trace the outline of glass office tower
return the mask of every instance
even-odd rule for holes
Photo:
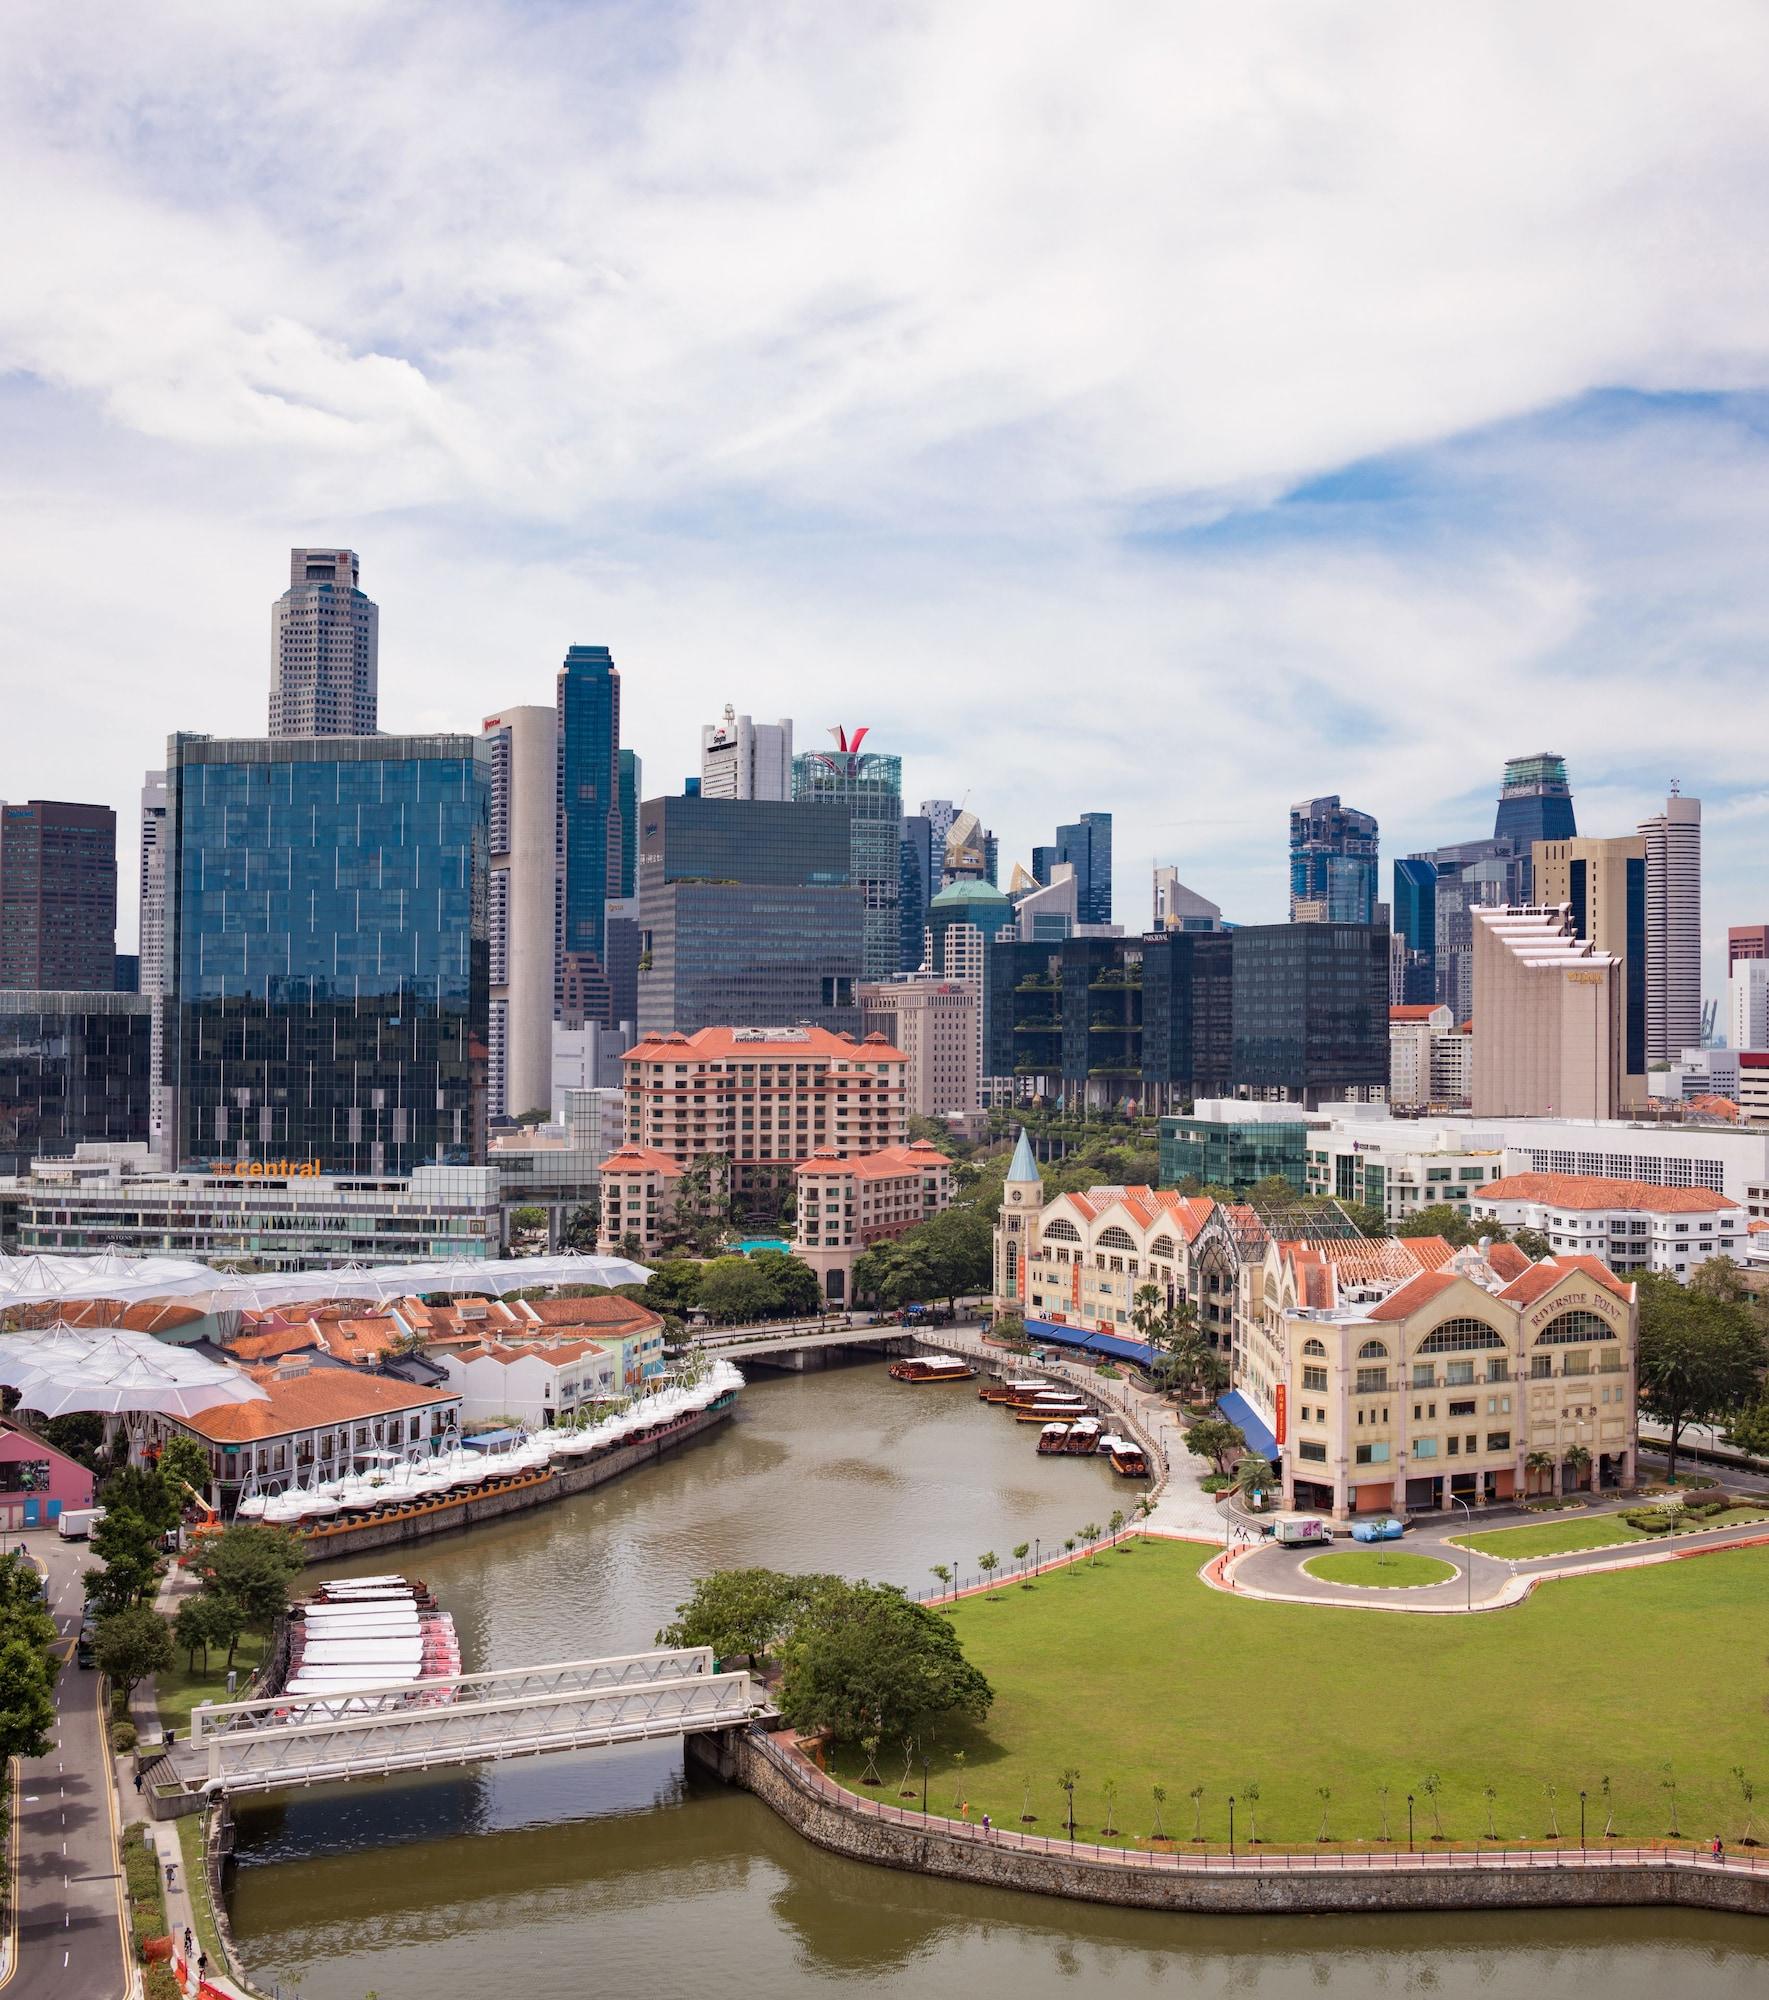
[[[95,991],[0,990],[0,1174],[27,1174],[33,1157],[70,1157],[81,1143],[147,1142],[149,1135],[151,1060],[151,999],[136,994]]]
[[[636,752],[623,748],[618,750],[618,806],[621,825],[620,900],[631,899],[636,894],[636,874],[638,839],[637,816],[642,789],[642,764]]]
[[[1527,855],[1537,841],[1575,839],[1577,831],[1574,808],[1564,757],[1556,753],[1536,753],[1507,760],[1495,818],[1494,839],[1516,841]]]
[[[558,788],[559,915],[555,1011],[562,1012],[567,957],[582,988],[597,995],[588,1018],[608,1025],[605,961],[605,904],[623,894],[620,764],[620,677],[607,646],[570,646],[556,681]]]
[[[851,816],[851,880],[864,891],[865,921],[864,977],[868,980],[888,979],[899,969],[902,952],[900,909],[901,877],[901,758],[891,755],[842,749],[829,753],[802,753],[793,759],[793,802],[846,808]]]
[[[173,1163],[314,1162],[322,1174],[403,1176],[419,1165],[483,1163],[489,1008],[487,925],[491,743],[481,737],[386,737],[236,741],[177,735],[168,744],[169,835],[165,1050]]]
[[[1374,921],[1378,882],[1378,826],[1374,816],[1343,806],[1337,794],[1301,801],[1290,809],[1290,920],[1368,925]]]

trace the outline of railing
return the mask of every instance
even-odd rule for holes
[[[1521,1847],[1494,1842],[1468,1847],[1422,1837],[1409,1846],[1400,1839],[1359,1848],[1325,1840],[1302,1850],[1255,1843],[1259,1850],[1182,1836],[1169,1837],[1172,1852],[1015,1831],[874,1800],[845,1788],[762,1730],[751,1730],[746,1740],[800,1792],[846,1811],[957,1842],[988,1845],[1039,1855],[1156,1873],[1283,1875],[1341,1872],[1348,1874],[1513,1870],[1594,1870],[1653,1867],[1754,1878],[1769,1876],[1769,1855],[1729,1851],[1718,1857],[1702,1846],[1666,1843],[1623,1846],[1611,1839],[1583,1845],[1569,1838],[1556,1845]]]

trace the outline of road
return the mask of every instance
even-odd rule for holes
[[[31,1554],[48,1573],[50,1608],[67,1643],[55,1690],[57,1716],[56,1743],[47,1757],[21,1760],[17,1770],[12,1908],[17,1912],[13,1962],[5,1983],[8,2000],[119,2000],[129,1989],[130,1967],[118,1853],[118,1832],[105,1720],[99,1706],[100,1676],[73,1663],[73,1643],[83,1607],[81,1572],[92,1560],[84,1542],[64,1543],[48,1530],[23,1537]]]

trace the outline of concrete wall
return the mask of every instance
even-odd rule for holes
[[[1294,1868],[1212,1874],[1186,1866],[1141,1868],[1060,1853],[1028,1851],[1011,1845],[889,1820],[839,1803],[792,1781],[748,1732],[732,1731],[719,1738],[689,1738],[689,1753],[707,1769],[753,1793],[812,1844],[852,1859],[1010,1890],[1065,1896],[1128,1907],[1240,1913],[1393,1912],[1397,1910],[1674,1905],[1769,1916],[1769,1870],[1756,1875],[1661,1865],[1508,1869],[1498,1865],[1395,1867],[1378,1860],[1366,1870],[1355,1861],[1317,1868],[1300,1859]]]

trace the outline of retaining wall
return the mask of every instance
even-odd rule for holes
[[[1607,1854],[1582,1867],[1574,1854],[1507,1866],[1499,1857],[1294,1856],[1286,1867],[1274,1856],[1258,1869],[1220,1857],[1213,1871],[1182,1851],[1172,1866],[1130,1864],[1018,1844],[1014,1837],[984,1839],[977,1828],[947,1830],[917,1814],[874,1813],[810,1773],[796,1774],[790,1754],[748,1731],[731,1731],[718,1738],[688,1738],[688,1753],[707,1769],[756,1795],[809,1842],[850,1859],[997,1888],[1134,1907],[1198,1912],[1284,1914],[1463,1909],[1668,1905],[1769,1916],[1769,1866],[1703,1866],[1682,1855],[1645,1853],[1634,1863]]]

